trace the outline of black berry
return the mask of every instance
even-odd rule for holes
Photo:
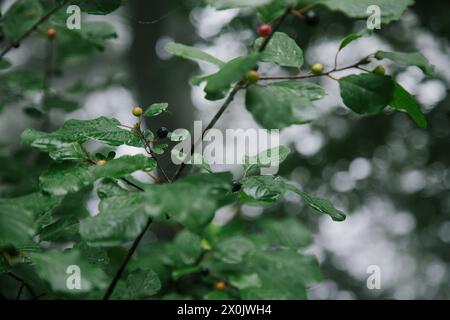
[[[169,132],[167,128],[166,127],[162,127],[157,130],[156,134],[159,139],[164,139],[168,136]]]
[[[232,184],[232,192],[237,192],[241,190],[242,186],[242,184],[238,181],[233,181]]]
[[[319,24],[320,20],[320,19],[316,12],[311,10],[309,11],[307,11],[304,16],[305,16],[305,20],[307,25],[310,26],[316,26]]]
[[[204,267],[202,269],[201,267],[200,273],[204,276],[208,276],[210,274],[210,270],[208,268]]]

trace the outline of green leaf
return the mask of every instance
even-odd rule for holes
[[[240,290],[244,290],[250,288],[260,288],[262,285],[261,280],[258,275],[259,274],[253,273],[251,274],[240,274],[234,275],[230,277],[230,284]]]
[[[384,59],[388,59],[401,66],[406,67],[411,66],[415,66],[421,69],[426,75],[431,76],[433,75],[435,70],[435,66],[431,64],[426,57],[422,54],[418,52],[410,53],[388,52],[382,51],[378,51],[375,55],[376,58],[380,60]]]
[[[83,163],[71,163],[67,162],[54,165],[41,175],[40,180],[40,185],[43,190],[54,195],[64,195],[76,192],[90,185],[97,180],[104,177],[113,178],[120,178],[139,170],[151,171],[156,167],[156,163],[154,159],[148,158],[142,155],[124,156],[107,162],[102,166],[95,165],[89,166]]]
[[[168,43],[165,48],[167,52],[180,57],[194,61],[203,61],[211,63],[220,67],[223,67],[226,63],[222,61],[199,49],[194,47],[187,46],[182,44],[174,43]]]
[[[8,68],[11,67],[11,63],[9,62],[10,61],[4,58],[0,58],[0,70],[3,70]]]
[[[244,170],[245,174],[261,168],[267,168],[273,166],[278,166],[285,161],[290,152],[289,148],[282,146],[278,146],[280,147],[273,148],[262,152],[256,155],[252,156],[248,156],[248,155],[244,157]]]
[[[42,253],[38,253],[30,254],[30,257],[34,264],[35,269],[42,280],[47,281],[54,292],[60,292],[70,294],[76,294],[89,292],[95,289],[103,290],[109,285],[109,279],[101,269],[92,265],[84,258],[79,250],[73,249],[72,250],[62,251],[53,250]],[[76,290],[75,289],[71,290],[68,288],[67,283],[70,274],[66,273],[70,266],[76,266],[80,268],[81,284],[81,288]]]
[[[133,131],[126,130],[119,128],[120,124],[119,120],[103,117],[91,120],[70,120],[64,123],[60,129],[51,133],[46,133],[31,129],[25,130],[21,138],[22,144],[34,146],[37,149],[45,151],[46,145],[49,148],[57,148],[66,143],[76,142],[81,144],[89,140],[93,140],[114,146],[118,146],[124,144],[137,147],[144,147],[138,135]]]
[[[281,16],[285,11],[287,7],[292,6],[293,3],[284,3],[287,2],[293,2],[297,0],[285,0],[281,1],[280,0],[276,1],[272,1],[269,3],[263,6],[258,7],[257,9],[258,15],[262,22],[269,23],[275,20]]]
[[[291,125],[308,123],[318,118],[319,112],[314,106],[311,101],[311,95],[316,96],[319,91],[318,87],[310,84],[306,85],[298,84],[294,84],[290,82],[281,82],[272,84],[265,86],[253,86],[248,88],[246,96],[246,108],[253,116],[256,121],[262,126],[267,129],[282,129]]]
[[[31,241],[38,227],[37,221],[39,217],[59,204],[60,199],[44,195],[40,193],[35,193],[23,197],[8,199],[0,199],[0,247],[15,246],[19,246]]]
[[[202,252],[200,244],[201,240],[199,236],[187,230],[183,230],[178,234],[173,242],[168,248],[168,253],[171,258],[173,262],[175,267],[180,268],[192,265],[196,262]]]
[[[94,21],[92,22],[83,23],[83,27],[80,31],[81,36],[87,41],[94,45],[97,49],[102,50],[106,47],[106,40],[117,38],[117,34],[113,25],[104,21]]]
[[[215,258],[226,264],[238,264],[242,262],[248,255],[252,253],[255,248],[252,242],[243,237],[237,236],[228,238],[221,241],[214,247],[213,252]]]
[[[143,116],[149,117],[153,117],[159,115],[164,112],[166,111],[169,106],[169,104],[167,103],[155,103],[157,104],[153,104],[148,108],[147,108],[143,114]]]
[[[109,264],[110,260],[108,256],[108,254],[105,250],[101,248],[91,247],[87,244],[84,242],[78,242],[74,247],[74,249],[77,249],[81,251],[82,255],[90,264],[101,267]]]
[[[62,110],[67,112],[71,112],[76,110],[80,107],[79,106],[78,102],[77,102],[55,94],[48,94],[44,96],[43,103],[44,108],[48,110],[53,109],[57,109]]]
[[[297,249],[309,245],[312,241],[312,237],[311,233],[298,219],[292,218],[287,218],[283,219],[263,219],[256,224],[262,233],[251,237],[255,244],[262,244],[261,249],[266,249],[275,246],[285,248]]]
[[[160,280],[158,276],[154,271],[150,270],[143,271],[139,270],[132,273],[126,278],[126,283],[130,296],[135,299],[141,299],[149,297],[155,295],[161,288],[161,284]]]
[[[346,217],[345,213],[335,208],[333,204],[328,200],[321,198],[312,196],[305,192],[292,185],[287,185],[288,189],[293,192],[297,193],[305,202],[309,206],[319,212],[328,215],[335,221],[345,221]]]
[[[229,194],[232,177],[229,173],[219,173],[217,174],[195,174],[177,181],[171,184],[157,185],[149,185],[145,187],[145,192],[135,192],[115,195],[102,200],[99,207],[100,212],[97,216],[88,218],[81,222],[80,231],[83,239],[93,246],[111,246],[132,240],[143,230],[149,218],[167,222],[167,218],[179,222],[188,229],[197,232],[211,222],[217,209],[223,205],[223,199]]]
[[[311,0],[310,2],[324,5],[325,6],[332,10],[338,10],[350,17],[354,18],[365,19],[370,15],[367,11],[368,7],[372,5],[376,5],[380,7],[381,21],[383,23],[389,23],[393,21],[399,20],[405,10],[414,3],[414,0],[394,0],[396,1],[388,0]]]
[[[41,241],[53,241],[64,240],[69,239],[78,234],[78,228],[79,223],[78,219],[72,216],[68,216],[61,218],[57,221],[43,228],[39,235]]]
[[[339,47],[339,51],[340,51],[354,41],[359,39],[360,38],[373,33],[373,31],[368,29],[364,29],[360,31],[360,32],[352,34],[349,35],[342,40],[340,45]]]
[[[425,117],[421,111],[420,105],[414,97],[399,84],[395,82],[395,89],[393,99],[390,104],[391,107],[398,110],[402,110],[407,112],[420,128],[427,128],[427,121]]]
[[[3,17],[3,32],[8,38],[12,42],[17,40],[35,24],[44,15],[43,9],[39,1],[31,0],[17,0],[13,4],[5,14]]]
[[[242,272],[246,274],[256,274],[260,280],[252,282],[254,285],[241,289],[241,294],[243,299],[258,300],[291,299],[293,300],[306,299],[306,288],[322,279],[318,263],[314,257],[300,255],[296,250],[279,250],[277,251],[258,251],[252,255],[247,264],[241,268]]]
[[[14,202],[2,199],[0,201],[0,247],[14,246],[19,245],[31,239],[35,232],[36,226],[33,212],[30,211],[18,206],[14,205]]]
[[[28,145],[42,152],[47,152],[51,158],[57,161],[70,160],[84,159],[88,156],[79,143],[75,142],[64,142],[56,135],[49,134],[32,129],[26,129],[22,134],[21,139],[22,143]]]
[[[261,55],[260,61],[266,62],[270,62],[275,63],[281,66],[288,67],[301,68],[304,62],[303,53],[302,49],[298,46],[296,42],[286,34],[281,32],[276,32],[262,54]],[[261,46],[264,40],[263,38],[258,38],[255,42],[254,46],[254,50],[257,51]]]
[[[248,56],[240,57],[232,60],[224,65],[218,72],[207,77],[207,84],[205,88],[206,96],[207,100],[218,100],[224,98],[233,83],[237,82],[245,76],[247,72],[256,66],[256,64],[260,57],[260,53],[255,53]]]
[[[392,100],[394,92],[394,83],[390,77],[369,73],[370,74],[352,75],[339,79],[340,89],[342,98],[345,105],[356,113],[363,114],[375,114],[381,112]]]
[[[88,218],[80,222],[80,233],[83,239],[91,246],[111,246],[120,245],[136,238],[142,231],[146,225],[150,216],[157,213],[158,208],[152,210],[152,204],[157,205],[156,200],[152,199],[146,203],[143,193],[131,193],[123,195],[110,197],[100,201],[99,212],[97,216]]]
[[[122,4],[122,0],[77,0],[72,2],[79,6],[82,11],[90,14],[101,15],[105,15],[110,13],[118,9]]]
[[[242,202],[249,205],[258,206],[264,206],[271,205],[279,201],[284,195],[286,191],[285,184],[281,177],[267,176],[253,176],[244,179],[240,194],[240,198]]]

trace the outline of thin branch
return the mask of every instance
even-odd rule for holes
[[[33,299],[38,299],[38,297],[34,291],[28,283],[20,277],[11,272],[6,273],[12,278],[21,283],[21,285],[24,285],[30,293],[32,295]]]
[[[16,297],[16,300],[20,300],[21,295],[24,287],[26,286],[24,285],[26,284],[22,283],[19,289],[18,293]]]
[[[322,73],[317,74],[313,73],[302,74],[294,76],[277,76],[261,77],[260,79],[261,81],[276,80],[298,80],[319,77],[325,77],[323,76],[330,77],[333,73],[356,68],[364,70],[359,66],[366,64],[371,55],[359,61],[358,62],[348,66],[339,68],[333,68],[332,70]]]
[[[201,139],[197,141],[196,142],[192,147],[191,150],[191,157],[194,153],[196,148],[200,142],[203,138],[207,131],[214,127],[217,122],[223,114],[234,99],[236,95],[243,87],[242,83],[238,83],[232,90],[222,106],[211,120],[205,129],[203,130]],[[180,166],[172,179],[172,181],[174,181],[178,179],[185,168],[187,163],[183,162]]]
[[[0,54],[0,58],[2,58],[12,49],[25,39],[35,30],[43,23],[46,21],[53,15],[69,2],[69,0],[64,0],[43,16],[24,33],[14,42],[12,42],[6,47],[2,50]]]
[[[144,235],[150,226],[152,222],[153,221],[150,217],[144,229],[138,236],[134,241],[125,258],[115,275],[103,298],[103,300],[107,300],[110,298],[114,291],[117,284],[126,268],[127,264],[128,266],[129,261],[135,252],[138,246]]]
[[[123,181],[127,184],[137,189],[142,192],[145,191],[143,188],[132,182],[126,178],[121,178],[122,182]]]

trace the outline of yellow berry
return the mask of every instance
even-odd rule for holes
[[[311,71],[315,74],[320,74],[324,72],[324,65],[319,63],[317,63],[312,66]]]
[[[98,162],[97,160],[97,165],[100,166],[102,166],[106,164],[106,160],[99,160]]]
[[[255,83],[260,79],[260,75],[257,71],[253,70],[251,70],[246,74],[246,78],[249,83]]]
[[[143,112],[142,108],[138,107],[134,107],[132,111],[132,114],[137,117],[140,117],[143,113]]]

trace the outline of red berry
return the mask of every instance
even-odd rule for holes
[[[272,33],[272,27],[268,24],[262,24],[264,25],[260,25],[258,29],[258,34],[262,37],[267,37],[271,35]]]

